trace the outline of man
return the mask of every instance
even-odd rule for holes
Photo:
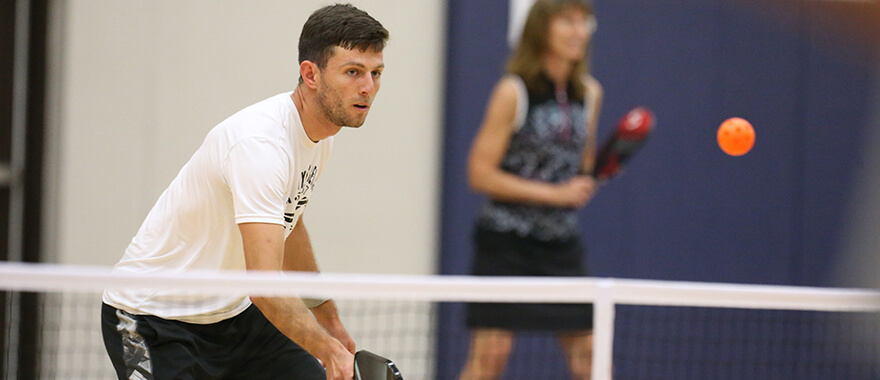
[[[295,91],[274,96],[244,109],[217,125],[157,201],[115,269],[125,273],[202,270],[318,271],[302,214],[328,157],[334,135],[344,126],[361,127],[380,85],[387,29],[366,13],[350,5],[333,5],[315,11],[304,24],[299,43],[300,79]],[[339,320],[334,301],[238,295],[183,295],[179,292],[124,290],[106,290],[101,318],[105,344],[119,379],[352,379],[355,344]]]

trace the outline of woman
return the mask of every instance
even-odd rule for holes
[[[602,95],[601,85],[587,72],[587,50],[596,23],[589,0],[538,0],[529,11],[520,42],[508,62],[508,74],[499,81],[492,93],[483,122],[473,144],[469,159],[468,174],[471,187],[489,198],[476,223],[473,275],[526,276],[586,276],[585,252],[579,240],[576,211],[590,201],[597,187],[592,177],[583,174],[592,172],[596,143],[596,126]],[[546,330],[555,332],[566,354],[566,360],[574,379],[590,378],[592,342],[592,305],[550,304],[470,304],[467,311],[467,322],[471,332],[470,352],[461,380],[495,379],[503,372],[517,330]]]

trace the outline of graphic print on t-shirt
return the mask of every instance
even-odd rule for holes
[[[284,214],[285,226],[288,232],[293,230],[295,222],[302,213],[304,207],[308,204],[309,196],[314,188],[317,179],[318,167],[310,164],[308,168],[300,173],[300,177],[299,186],[293,199],[288,197],[286,211]],[[291,207],[293,208],[291,212]]]

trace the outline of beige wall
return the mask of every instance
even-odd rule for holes
[[[276,0],[240,1],[191,0],[185,1],[78,0],[55,3],[50,94],[49,178],[47,254],[60,263],[112,265],[120,256],[159,194],[197,147],[209,128],[241,108],[280,92],[292,90],[297,80],[297,38],[309,13],[328,2]],[[390,273],[433,273],[437,246],[442,74],[444,43],[444,1],[352,1],[383,23],[392,35],[385,53],[386,69],[381,89],[365,125],[358,130],[344,130],[337,136],[334,153],[305,216],[322,268],[326,271]]]

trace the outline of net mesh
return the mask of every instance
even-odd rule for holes
[[[615,378],[631,379],[880,379],[880,353],[877,340],[880,317],[877,313],[774,310],[727,308],[637,306],[618,305],[615,327]]]
[[[30,340],[37,346],[37,356],[39,363],[34,374],[19,364],[16,372],[29,375],[22,378],[46,379],[80,379],[84,380],[116,378],[102,339],[100,312],[102,303],[101,292],[40,292],[39,297],[39,319],[36,323],[40,336],[18,337],[14,343]],[[358,346],[394,359],[398,367],[405,368],[409,379],[434,379],[435,341],[435,316],[433,303],[424,301],[410,301],[337,299],[341,319]],[[13,356],[9,349],[15,344],[6,344],[3,357],[10,360]],[[22,295],[7,291],[2,293],[5,299]],[[0,379],[12,378],[10,369]],[[9,323],[4,331],[4,336],[9,336]],[[19,350],[16,354],[21,357],[24,353]]]
[[[613,379],[879,379],[880,375],[880,296],[870,291],[727,286],[722,289],[700,288],[700,284],[678,284],[679,293],[657,292],[670,285],[661,282],[639,283],[638,287],[602,293],[601,282],[592,279],[564,281],[517,278],[496,279],[441,276],[403,277],[391,276],[332,277],[242,279],[227,275],[197,278],[120,278],[109,274],[109,270],[83,270],[77,267],[24,267],[0,265],[0,289],[3,359],[1,379],[115,379],[101,336],[101,290],[105,287],[161,284],[164,288],[203,286],[197,292],[221,293],[245,288],[274,295],[296,293],[315,296],[334,296],[344,325],[360,347],[393,359],[406,379],[456,379],[467,358],[469,337],[462,313],[465,302],[598,302],[603,299],[613,305],[609,314],[597,307],[596,354],[610,353]],[[549,332],[519,332],[502,379],[564,379],[570,377],[557,337]],[[603,317],[610,321],[611,345],[604,345],[599,335]]]

